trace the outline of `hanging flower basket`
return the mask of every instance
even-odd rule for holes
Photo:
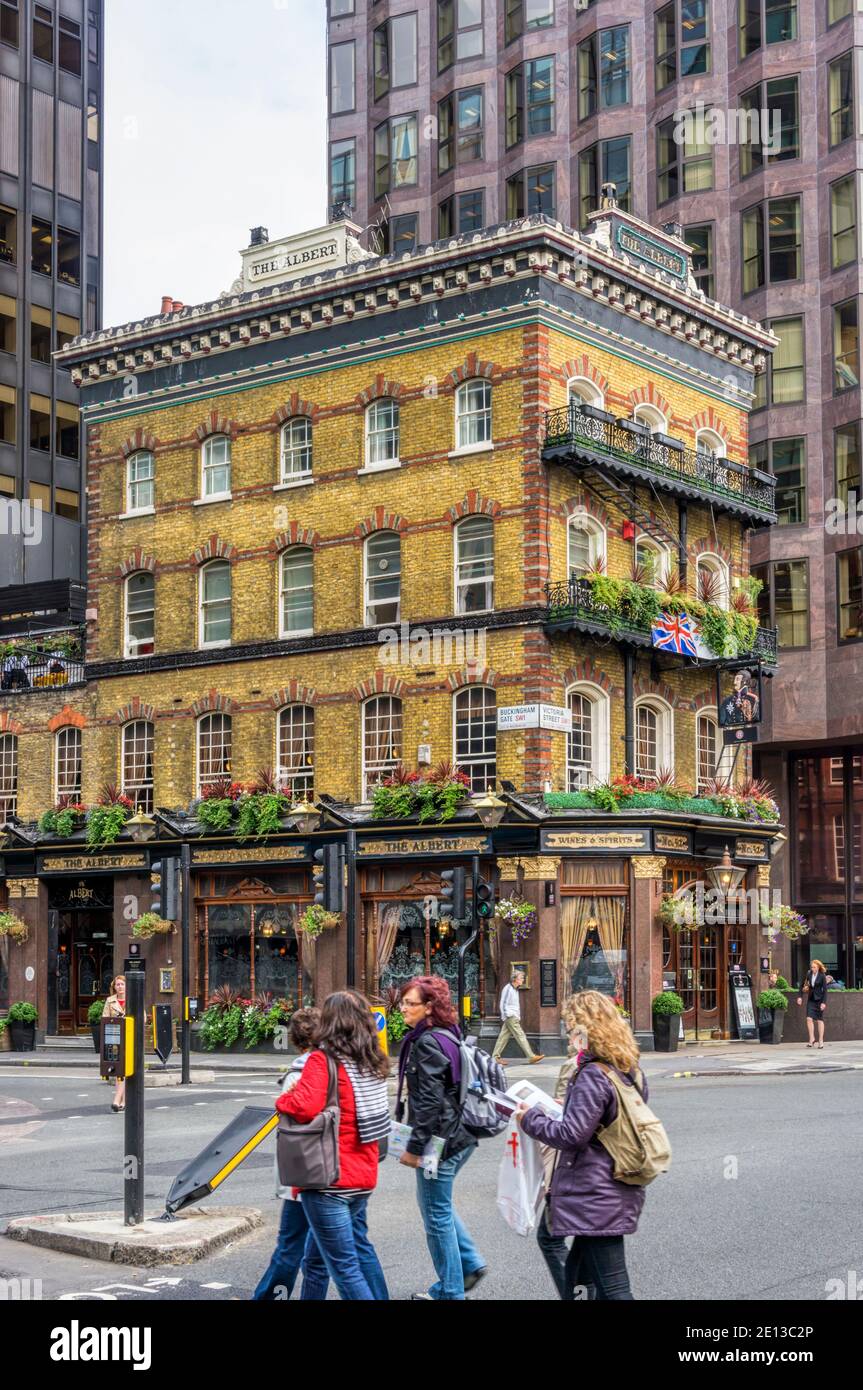
[[[510,926],[513,946],[519,946],[526,941],[538,924],[537,909],[531,902],[510,899],[501,899],[496,906],[495,920]]]
[[[663,925],[676,932],[690,932],[698,927],[694,904],[685,897],[681,898],[673,894],[664,894],[661,901],[658,915]]]
[[[139,939],[149,939],[156,935],[166,935],[173,934],[176,929],[174,922],[163,919],[154,912],[144,914],[136,920],[132,927],[132,935]]]
[[[24,944],[29,938],[29,925],[14,914],[9,912],[2,912],[0,916],[0,936],[4,936],[19,944]]]
[[[311,938],[317,938],[327,929],[336,928],[341,922],[341,915],[328,912],[320,905],[311,904],[297,921],[297,930],[301,931]]]
[[[771,943],[775,941],[780,933],[793,942],[809,932],[809,925],[805,918],[790,907],[783,905],[775,909],[771,909],[761,904],[760,915],[762,924],[767,930]]]

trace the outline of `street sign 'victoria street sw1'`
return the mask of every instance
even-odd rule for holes
[[[543,729],[568,733],[572,732],[572,713],[568,708],[536,703],[498,709],[498,731],[521,729]]]

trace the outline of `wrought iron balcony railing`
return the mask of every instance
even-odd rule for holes
[[[0,637],[0,691],[3,697],[52,691],[85,683],[84,644],[84,633],[69,630],[52,634],[47,633],[36,639],[5,642]]]
[[[584,462],[604,464],[631,477],[665,481],[671,489],[694,496],[705,495],[730,510],[742,512],[764,524],[775,520],[775,479],[770,475],[701,450],[689,450],[676,441],[641,432],[634,422],[617,420],[598,410],[571,402],[568,406],[546,413],[544,455],[550,459],[580,454]]]
[[[609,606],[598,601],[591,583],[578,579],[545,585],[548,598],[548,624],[559,628],[578,627],[587,630],[595,629],[615,635],[635,645],[649,647],[653,644],[650,624],[612,610]],[[769,666],[776,666],[778,659],[778,630],[759,627],[751,649],[737,652],[738,657],[760,661]]]

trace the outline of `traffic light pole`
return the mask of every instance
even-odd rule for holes
[[[477,913],[478,899],[478,888],[480,876],[480,860],[478,856],[472,856],[472,933],[459,949],[458,958],[458,981],[459,1001],[458,1006],[462,1021],[462,1035],[467,1036],[470,1018],[470,1005],[465,1000],[465,960],[467,952],[477,939],[480,931],[480,920]]]
[[[354,988],[356,984],[356,925],[357,903],[357,876],[356,865],[357,835],[355,830],[349,830],[346,837],[346,867],[347,871],[346,916],[347,982],[348,988]]]
[[[190,1049],[191,1021],[189,1015],[190,968],[191,864],[191,853],[189,844],[185,841],[181,846],[180,866],[181,874],[181,910],[182,958],[181,962],[182,1012],[181,1051],[181,1085],[191,1084],[190,1069]]]
[[[144,1220],[144,1035],[145,979],[144,970],[126,971],[126,1018],[133,1021],[133,1070],[126,1080],[125,1088],[124,1222],[125,1226],[136,1226]]]

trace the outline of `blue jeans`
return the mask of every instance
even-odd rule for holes
[[[253,1301],[284,1301],[290,1298],[302,1261],[305,1281],[312,1265],[317,1275],[319,1265],[323,1270],[325,1285],[328,1278],[325,1267],[321,1265],[320,1258],[314,1238],[310,1234],[308,1222],[300,1201],[283,1200],[276,1245],[270,1264],[253,1295]],[[327,1297],[325,1286],[323,1297]]]
[[[428,1248],[439,1280],[428,1290],[434,1300],[465,1300],[464,1278],[484,1267],[484,1262],[453,1206],[453,1187],[456,1176],[478,1146],[474,1143],[439,1164],[437,1179],[427,1179],[421,1168],[416,1170],[417,1198],[425,1229]]]
[[[309,1190],[301,1193],[301,1202],[317,1246],[317,1252],[311,1252],[304,1266],[303,1301],[323,1301],[327,1296],[327,1274],[335,1284],[341,1299],[353,1301],[388,1301],[389,1295],[382,1268],[368,1235],[367,1220],[368,1193],[346,1200]]]

